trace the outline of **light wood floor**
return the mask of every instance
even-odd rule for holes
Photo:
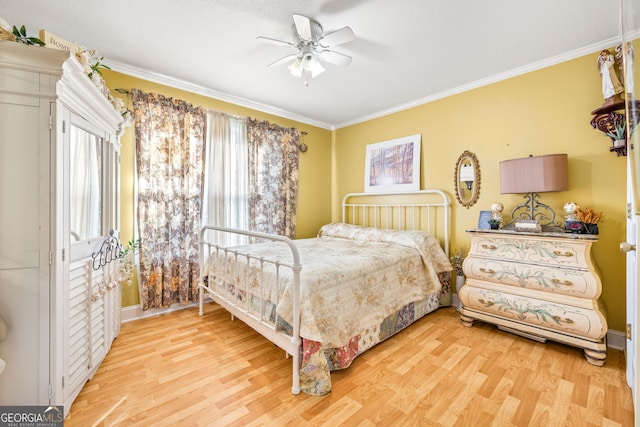
[[[306,425],[387,426],[633,426],[632,395],[625,381],[623,352],[610,350],[605,366],[600,368],[588,364],[578,349],[554,343],[541,344],[503,332],[490,325],[476,322],[472,328],[461,326],[454,308],[441,309],[358,357],[349,369],[332,373],[333,389],[328,396],[291,395],[291,359],[286,359],[283,352],[239,321],[231,321],[228,313],[215,304],[207,304],[205,317],[199,317],[195,308],[124,324],[107,358],[73,404],[64,426],[222,426],[231,425],[302,426]]]

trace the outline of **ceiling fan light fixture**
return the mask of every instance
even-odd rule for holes
[[[303,69],[302,61],[300,58],[296,58],[294,62],[289,65],[288,68],[291,74],[295,77],[301,77]]]
[[[309,80],[313,79],[325,71],[324,67],[320,63],[314,54],[310,53],[306,53],[301,57],[297,57],[293,63],[288,66],[290,73],[295,77],[303,77],[306,85],[308,86]]]
[[[314,78],[321,74],[321,73],[325,71],[324,67],[323,67],[314,55],[311,59],[305,62],[304,67],[307,70],[311,73],[311,77]]]
[[[293,61],[288,67],[291,74],[295,77],[303,78],[307,87],[310,80],[316,77],[325,71],[321,61],[341,66],[348,66],[351,61],[351,57],[347,55],[331,50],[331,46],[346,43],[356,38],[351,28],[345,27],[325,35],[321,26],[317,21],[301,15],[293,15],[294,23],[292,27],[293,42],[288,42],[265,37],[258,37],[258,40],[277,45],[297,49],[297,53],[288,55],[270,64],[269,66],[279,65],[289,61]]]

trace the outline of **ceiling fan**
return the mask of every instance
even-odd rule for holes
[[[288,67],[292,75],[303,78],[307,87],[310,80],[325,71],[321,61],[342,66],[348,66],[352,60],[350,56],[334,51],[332,47],[354,40],[355,36],[353,30],[347,26],[324,35],[322,27],[317,21],[305,16],[294,14],[292,29],[293,41],[289,42],[265,37],[257,37],[258,40],[272,44],[296,49],[297,53],[292,53],[268,65],[275,66],[293,61]]]

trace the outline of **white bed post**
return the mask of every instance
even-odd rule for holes
[[[293,346],[296,350],[293,354],[293,364],[292,393],[296,395],[300,393],[300,381],[299,374],[301,362],[300,357],[301,349],[300,326],[300,311],[299,307],[300,295],[300,272],[302,267],[298,259],[295,258],[293,268],[292,266],[294,280],[293,293],[293,331],[291,339]]]
[[[204,250],[205,246],[204,241],[204,236],[207,228],[201,228],[199,235],[199,244],[200,246],[199,255],[200,273],[198,291],[199,289],[199,316],[204,316],[204,281],[205,259]]]

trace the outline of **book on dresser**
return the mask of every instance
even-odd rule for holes
[[[473,229],[467,231],[471,238],[471,248],[463,264],[466,281],[459,293],[461,304],[459,311],[463,324],[470,326],[477,320],[492,323],[504,330],[543,342],[551,340],[582,348],[588,361],[596,366],[602,366],[606,358],[606,343],[607,325],[605,308],[600,299],[602,284],[599,272],[591,256],[591,248],[598,236],[562,233],[533,233],[498,230]]]

